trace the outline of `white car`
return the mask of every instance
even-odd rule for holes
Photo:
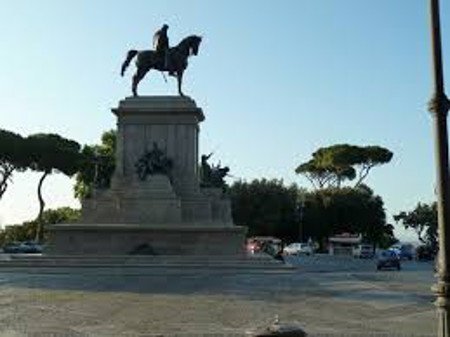
[[[309,244],[305,243],[292,243],[285,247],[284,246],[283,253],[286,255],[299,255],[303,254],[308,255],[312,255],[313,253],[313,249]]]
[[[353,256],[356,258],[362,258],[360,259],[369,258],[373,258],[374,256],[373,246],[371,245],[365,244],[361,244],[353,249]]]

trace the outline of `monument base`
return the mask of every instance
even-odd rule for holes
[[[92,195],[82,201],[81,217],[79,223],[54,225],[49,227],[48,246],[46,250],[50,258],[60,255],[71,256],[94,255],[109,256],[152,255],[169,256],[237,256],[244,254],[246,228],[233,225],[230,199],[220,187],[201,188],[199,181],[199,123],[204,120],[203,110],[197,107],[195,101],[187,97],[153,97],[132,97],[121,100],[113,112],[117,117],[115,168],[109,188],[101,181],[96,181]]]
[[[96,255],[127,255],[131,254],[144,255],[236,255],[244,254],[245,250],[243,243],[245,242],[246,228],[238,226],[228,227],[220,227],[193,225],[166,226],[129,224],[60,224],[51,226],[49,244],[45,252],[50,255],[56,254],[79,255],[87,254]]]

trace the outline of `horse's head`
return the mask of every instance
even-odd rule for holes
[[[197,55],[199,50],[199,46],[201,42],[202,38],[202,37],[195,35],[191,35],[182,40],[177,47],[180,50],[184,50],[184,51],[188,56],[193,55]]]
[[[195,57],[198,53],[200,44],[202,40],[202,38],[203,37],[194,35],[192,36],[191,37],[190,54],[191,55],[195,55]]]

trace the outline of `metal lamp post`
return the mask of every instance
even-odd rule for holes
[[[437,308],[438,318],[438,337],[450,337],[450,268],[450,228],[449,181],[448,148],[447,115],[450,105],[450,103],[444,92],[444,84],[442,60],[441,40],[439,10],[439,0],[430,0],[431,28],[432,53],[433,65],[433,79],[434,89],[432,97],[429,103],[429,110],[432,114],[433,118],[435,145],[438,218],[439,247],[438,264],[438,280],[436,286],[434,287],[437,297],[435,304]]]

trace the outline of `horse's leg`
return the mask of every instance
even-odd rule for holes
[[[184,96],[184,95],[181,88],[182,86],[183,71],[178,71],[177,74],[178,87],[178,91],[180,96]]]
[[[132,82],[132,92],[134,97],[138,96],[137,93],[137,87],[139,83],[143,78],[149,70],[149,68],[140,68],[138,67],[135,74],[133,75]]]

